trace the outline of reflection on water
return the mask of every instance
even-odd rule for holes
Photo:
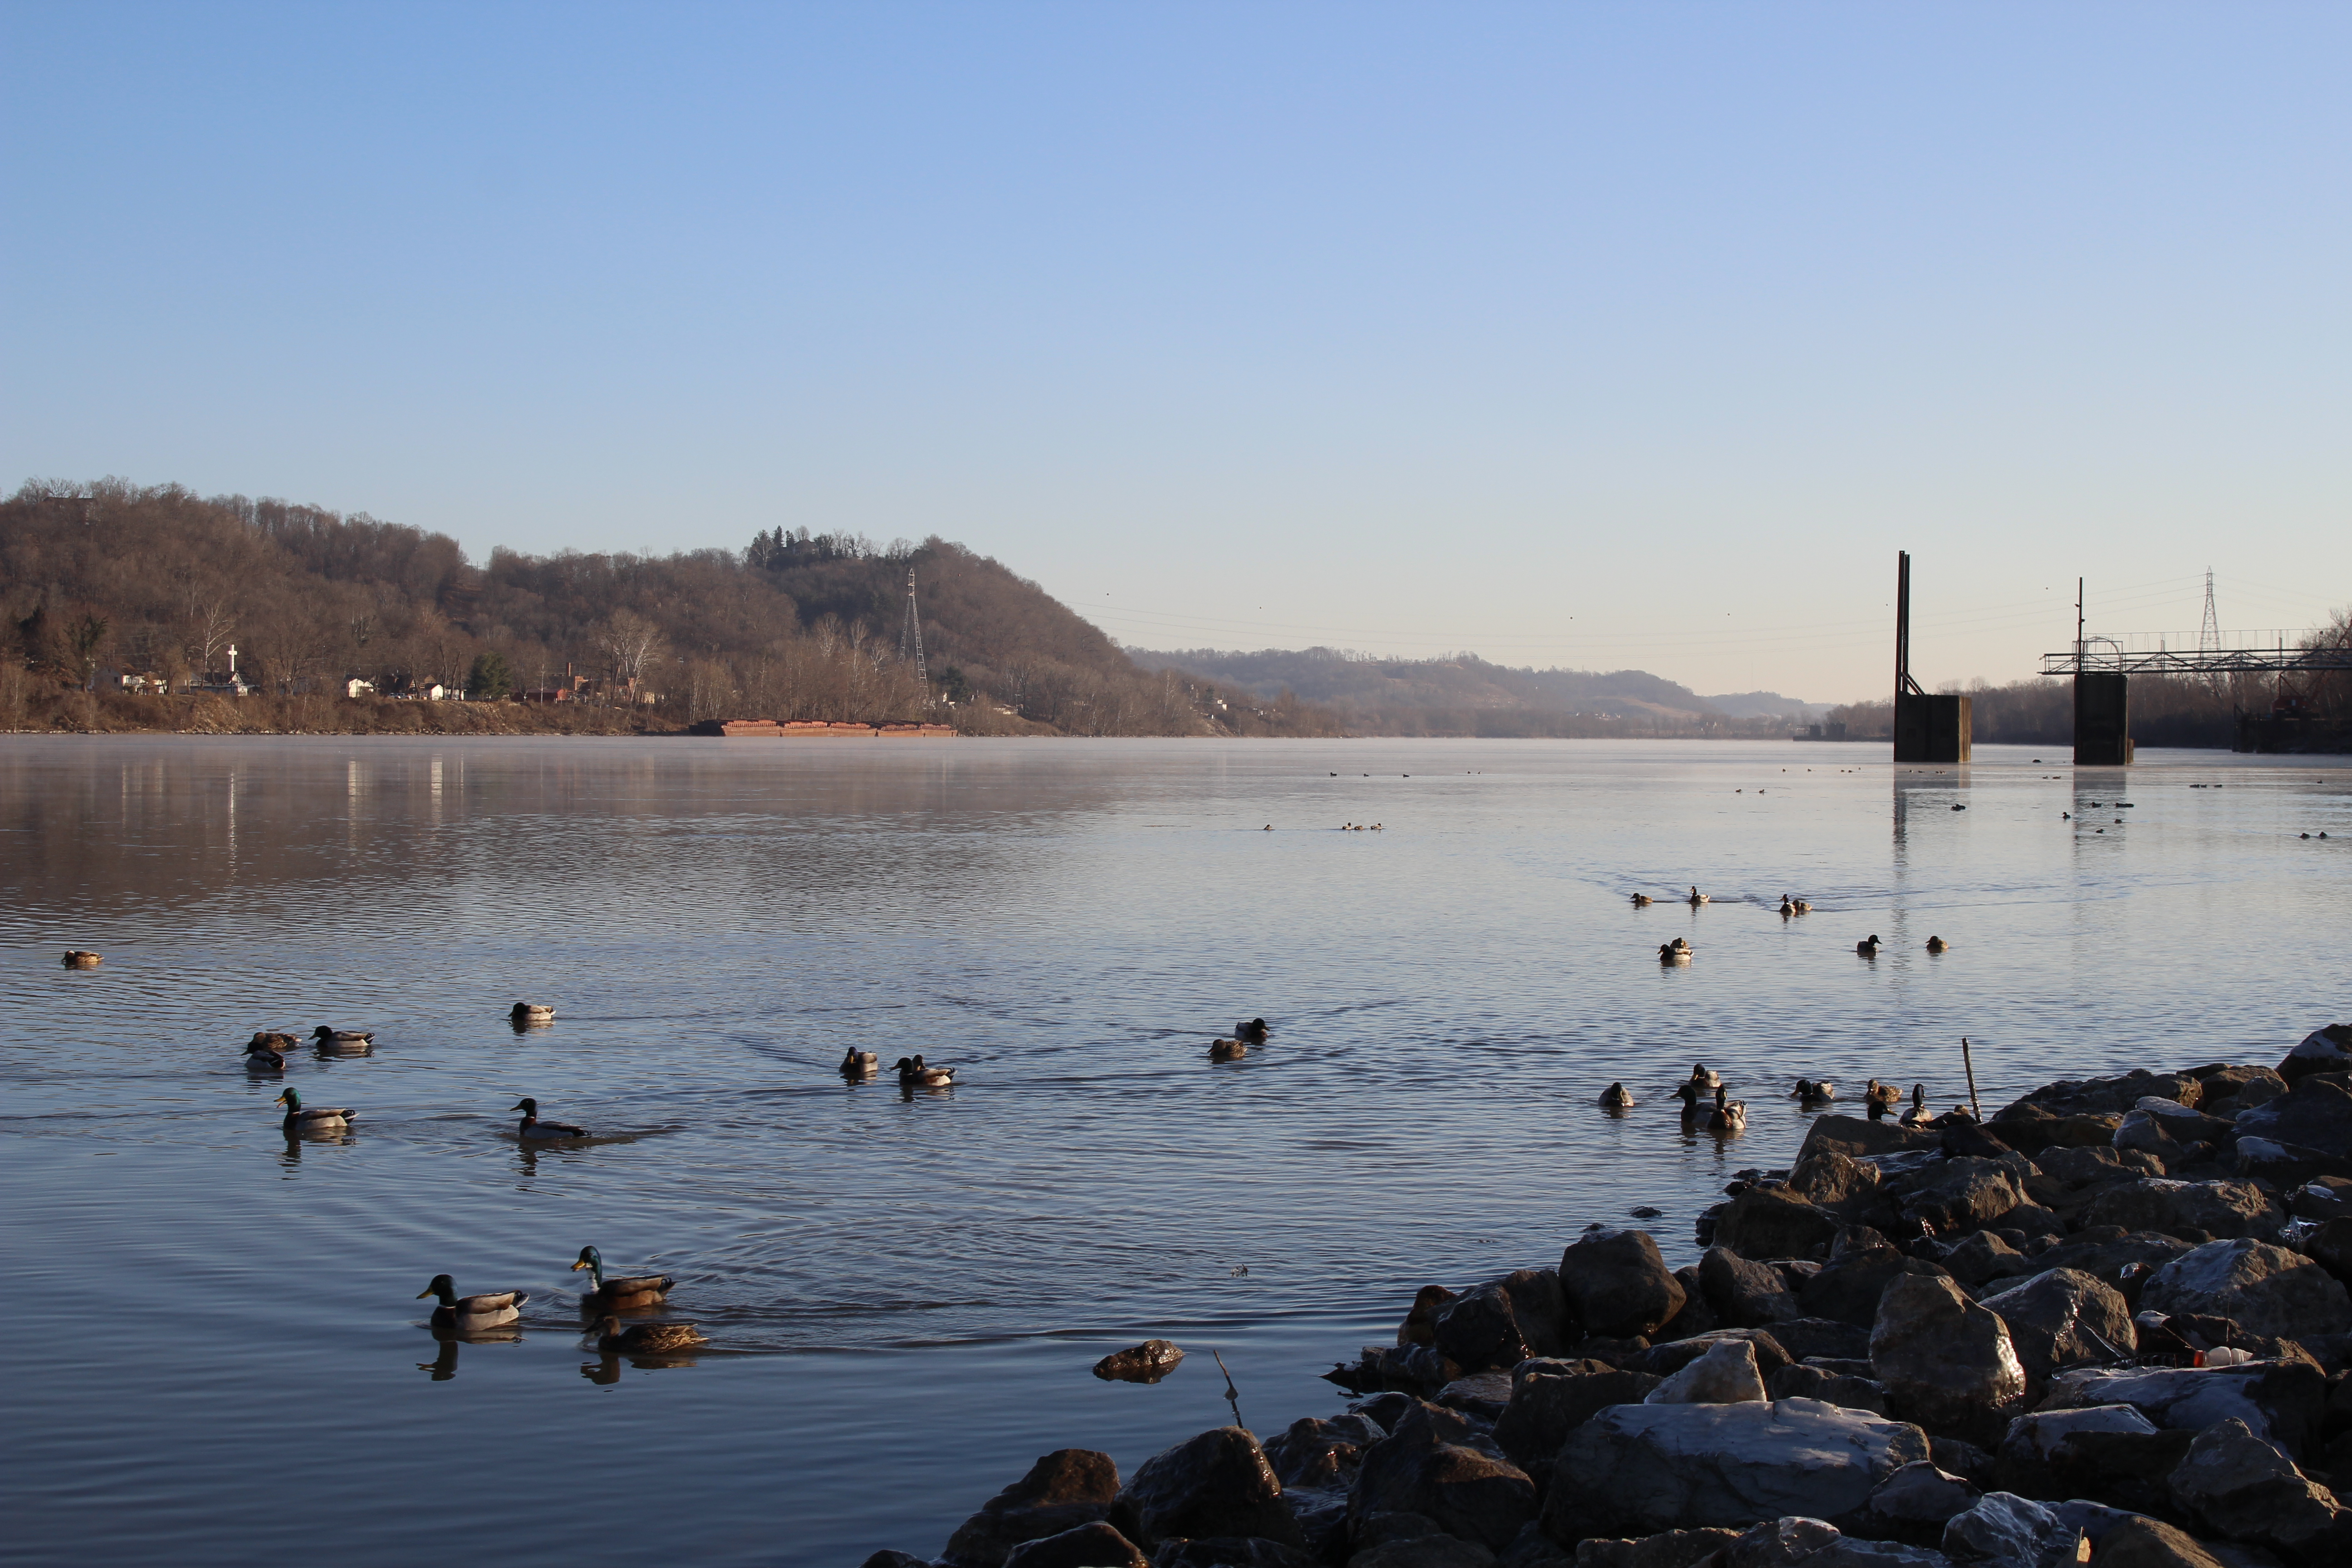
[[[1963,1034],[1988,1105],[2046,1078],[2141,1062],[2274,1058],[2327,1013],[2352,916],[2341,772],[2147,752],[2128,776],[2063,775],[1988,746],[1969,768],[1895,771],[1866,748],[1768,744],[961,742],[914,751],[691,742],[380,742],[69,738],[0,742],[0,1237],[26,1291],[87,1331],[68,1345],[3,1349],[17,1422],[45,1434],[9,1475],[17,1554],[110,1563],[309,1550],[299,1521],[242,1485],[232,1456],[266,1442],[305,1516],[332,1512],[357,1568],[464,1550],[535,1563],[575,1554],[540,1522],[577,1485],[575,1446],[509,1442],[519,1401],[572,1417],[564,1392],[634,1382],[632,1412],[665,1432],[597,1520],[609,1547],[738,1563],[851,1561],[884,1544],[934,1552],[961,1517],[1049,1447],[1104,1447],[1126,1466],[1242,1408],[1269,1427],[1336,1406],[1318,1372],[1391,1331],[1412,1291],[1548,1262],[1588,1222],[1642,1215],[1675,1263],[1693,1257],[1692,1220],[1738,1168],[1784,1163],[1823,1103],[1789,1096],[1795,1079],[1925,1081],[1935,1104],[1964,1097]],[[679,1280],[669,1306],[710,1339],[700,1352],[603,1356],[583,1329],[570,1264],[586,1240]],[[419,1363],[411,1297],[421,1268],[529,1290],[521,1325]],[[294,1054],[280,1072],[247,1073],[242,1042],[292,1017],[376,1034],[373,1055]],[[1102,1353],[1159,1336],[1193,1353],[1157,1387],[1094,1380]],[[1694,1058],[1721,1071],[1747,1124],[1718,1134],[1675,1098]],[[362,1111],[360,1129],[287,1139],[270,1100],[283,1088]],[[954,1063],[952,1087],[843,1076],[847,1053]],[[523,1142],[504,1109],[530,1094],[593,1136]],[[1211,1065],[1209,1041],[1261,1014],[1272,1027],[1241,1061]],[[353,1407],[371,1423],[368,1465],[335,1463]],[[558,1005],[560,1026],[511,1026],[517,994]],[[332,1407],[284,1400],[284,1381],[338,1391]],[[779,1548],[779,1474],[793,1476],[791,1545]],[[105,952],[100,969],[64,971],[67,947]],[[269,1379],[255,1377],[256,1316],[268,1331]]]

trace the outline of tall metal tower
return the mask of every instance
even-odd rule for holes
[[[910,657],[916,665],[919,679],[922,681],[928,693],[929,684],[916,593],[916,577],[914,569],[910,564],[907,581],[907,617],[902,635],[901,657]]]
[[[2221,632],[2218,626],[2213,572],[2209,566],[2206,575],[2203,616],[2200,637],[2200,656],[2209,656],[2219,652],[2221,647]]]

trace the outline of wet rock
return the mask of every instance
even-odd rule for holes
[[[1349,1551],[1348,1495],[1346,1484],[1335,1483],[1315,1488],[1284,1488],[1283,1501],[1297,1523],[1305,1551],[1321,1563],[1344,1560]]]
[[[2240,1138],[2255,1137],[2311,1148],[2338,1158],[2352,1156],[2352,1092],[2333,1079],[2315,1079],[2307,1076],[2284,1095],[2242,1113],[2234,1123]]]
[[[2352,1217],[2352,1178],[2315,1177],[2302,1184],[2288,1199],[2289,1212],[2296,1217],[2324,1221],[2336,1218]]]
[[[1807,1257],[1824,1253],[1841,1225],[1839,1217],[1780,1187],[1750,1186],[1711,1212],[1714,1217],[1713,1242],[1752,1259]]]
[[[2260,1137],[2242,1137],[2234,1145],[2234,1167],[2240,1175],[2282,1187],[2294,1187],[2322,1176],[2340,1176],[2352,1172],[2352,1158],[2339,1158],[2316,1150]]]
[[[1724,1551],[1719,1568],[1791,1568],[1794,1563],[1810,1559],[1840,1538],[1840,1531],[1823,1520],[1792,1515],[1760,1522],[1745,1530]]]
[[[1005,1561],[1005,1568],[1150,1568],[1150,1558],[1109,1523],[1096,1521],[1014,1547]]]
[[[1645,1396],[1647,1404],[1727,1404],[1767,1399],[1762,1378],[1758,1369],[1755,1347],[1746,1341],[1720,1339]]]
[[[1576,1370],[1550,1373],[1523,1369],[1515,1374],[1511,1401],[1495,1425],[1494,1438],[1507,1458],[1529,1474],[1549,1467],[1570,1431],[1602,1408],[1614,1405],[1641,1403],[1664,1380],[1643,1372],[1617,1370],[1597,1361],[1571,1363]]]
[[[2213,1115],[2242,1112],[2285,1092],[2289,1087],[2284,1078],[2273,1068],[2256,1066],[2231,1066],[2199,1074],[2203,1089],[2200,1105]]]
[[[1397,1333],[1396,1343],[1399,1347],[1434,1344],[1437,1317],[1446,1306],[1457,1300],[1456,1293],[1442,1286],[1427,1285],[1419,1289]]]
[[[1704,1296],[1719,1321],[1729,1326],[1756,1327],[1804,1315],[1780,1271],[1762,1263],[1748,1261],[1726,1247],[1709,1247],[1697,1268]]]
[[[1990,1129],[2011,1148],[2039,1160],[2042,1153],[2054,1148],[2111,1146],[2113,1135],[2121,1119],[2121,1111],[2093,1112],[2059,1116],[2031,1104],[2021,1104],[1998,1112]]]
[[[1387,1435],[1378,1424],[1364,1415],[1351,1414],[1330,1419],[1304,1417],[1264,1445],[1265,1452],[1286,1492],[1294,1489],[1324,1487],[1352,1478],[1363,1450]]]
[[[2201,1100],[2202,1086],[2195,1077],[2183,1073],[2157,1073],[2137,1069],[2117,1077],[2080,1080],[2062,1080],[2038,1088],[1994,1114],[1994,1131],[2006,1137],[2001,1125],[2028,1104],[2052,1116],[2062,1117],[2090,1113],[2123,1113],[2133,1110],[2142,1099],[2158,1098],[2193,1107]]]
[[[1940,1469],[1931,1460],[1922,1460],[1900,1468],[1874,1489],[1860,1515],[1849,1528],[1853,1531],[1879,1538],[1926,1545],[1939,1542],[1947,1521],[1976,1506],[1983,1493],[1966,1479]]]
[[[2120,1226],[2127,1231],[2153,1231],[2176,1235],[2193,1229],[2207,1237],[2275,1237],[2284,1218],[2254,1184],[2242,1180],[2192,1182],[2152,1177],[2102,1190],[2084,1209],[2084,1221],[2086,1226]]]
[[[1654,1338],[1660,1341],[1670,1341],[1712,1331],[1723,1326],[1706,1300],[1698,1267],[1691,1264],[1673,1270],[1685,1293],[1684,1306],[1675,1318],[1657,1331]]]
[[[1932,1130],[1905,1128],[1892,1121],[1872,1121],[1861,1116],[1826,1115],[1812,1119],[1796,1163],[1801,1165],[1816,1155],[1833,1152],[1853,1159],[1918,1150],[1939,1149],[1942,1136]]]
[[[1789,1515],[1841,1515],[1862,1506],[1876,1485],[1902,1465],[1927,1458],[1927,1437],[1916,1426],[1804,1399],[1765,1404],[1614,1405],[1601,1411],[1571,1432],[1555,1464],[1542,1517],[1547,1532],[1563,1543],[1596,1535],[1644,1535],[1693,1526],[1740,1528]]]
[[[1424,1404],[1407,1411],[1389,1437],[1367,1449],[1350,1492],[1350,1518],[1358,1522],[1375,1513],[1417,1513],[1433,1521],[1449,1534],[1477,1542],[1493,1552],[1507,1544],[1537,1510],[1536,1489],[1527,1474],[1507,1460],[1502,1449],[1457,1413]]]
[[[1393,1541],[1356,1553],[1348,1560],[1348,1568],[1491,1568],[1496,1560],[1493,1552],[1481,1544],[1440,1534]]]
[[[1993,1465],[1992,1477],[2001,1489],[2040,1500],[2095,1499],[2129,1508],[2169,1508],[2162,1479],[2185,1454],[2194,1434],[2161,1430],[2132,1406],[2123,1405],[2029,1413],[2011,1423]]]
[[[1931,1173],[1928,1180],[1902,1196],[1899,1212],[1907,1222],[1930,1227],[1932,1235],[1955,1235],[1997,1224],[2003,1216],[2027,1201],[2019,1174],[1997,1161],[1975,1158],[1950,1159]]]
[[[1993,1231],[1978,1231],[1944,1252],[1939,1262],[1955,1278],[1973,1288],[1982,1288],[1993,1279],[2030,1274],[2038,1267],[2017,1247]]]
[[[1979,1447],[1956,1438],[1937,1436],[1930,1438],[1930,1458],[1939,1468],[1962,1477],[1982,1490],[1991,1485],[1995,1468],[1993,1456]]]
[[[1614,1366],[1627,1366],[1635,1362],[1651,1348],[1651,1341],[1643,1336],[1616,1337],[1596,1335],[1580,1339],[1570,1347],[1567,1355],[1569,1359],[1595,1360]]]
[[[1297,1544],[1298,1527],[1281,1500],[1281,1482],[1254,1436],[1239,1426],[1225,1426],[1202,1433],[1146,1459],[1120,1490],[1108,1518],[1130,1539],[1149,1548],[1170,1537],[1259,1537]]]
[[[2352,1218],[2336,1218],[2325,1221],[2302,1239],[2301,1246],[2304,1254],[2340,1281],[2352,1281]]]
[[[1868,1362],[1869,1325],[1818,1317],[1810,1317],[1777,1323],[1769,1330],[1774,1340],[1793,1358],[1800,1362],[1817,1357]]]
[[[1928,1428],[1979,1441],[1995,1441],[2025,1400],[2025,1371],[2001,1318],[1967,1298],[1950,1279],[1906,1275],[1888,1285],[1871,1339],[1871,1360],[1876,1380],[1885,1385],[1893,1412]]]
[[[2150,1097],[2138,1101],[2119,1125],[2113,1142],[2120,1150],[2139,1146],[2133,1142],[2136,1126],[2145,1128],[2163,1139],[2168,1146],[2176,1151],[2199,1143],[2223,1149],[2240,1134],[2232,1119],[2216,1117],[2169,1100]]]
[[[2292,1456],[2302,1456],[2318,1436],[2327,1397],[2326,1375],[2307,1361],[2254,1362],[2231,1367],[2078,1370],[2057,1373],[2041,1407],[2044,1411],[2128,1403],[2158,1427],[2194,1432],[2225,1420],[2242,1420],[2255,1435],[2278,1442]]]
[[[1318,1559],[1298,1548],[1261,1538],[1223,1538],[1175,1539],[1163,1542],[1152,1559],[1152,1568],[1318,1568]]]
[[[1574,1553],[1575,1568],[1696,1568],[1729,1546],[1741,1533],[1727,1527],[1664,1531],[1638,1538],[1590,1538],[1577,1542]]]
[[[2044,1174],[2074,1189],[2131,1180],[2156,1173],[2149,1170],[2147,1162],[2126,1160],[2126,1153],[2111,1145],[2076,1148],[2050,1148],[2034,1156],[2034,1163]]]
[[[1602,1229],[1589,1232],[1564,1249],[1558,1275],[1570,1314],[1591,1334],[1606,1336],[1647,1335],[1679,1313],[1685,1300],[1682,1285],[1666,1267],[1653,1238],[1643,1231]]]
[[[2242,1422],[2226,1420],[2199,1434],[2169,1481],[2173,1503],[2231,1540],[2267,1547],[2292,1563],[2336,1568],[2352,1558],[2352,1514],[2339,1507],[2329,1489],[2306,1479],[2283,1449],[2257,1436]]]
[[[1507,1372],[1489,1372],[1464,1377],[1444,1385],[1435,1395],[1434,1404],[1464,1413],[1491,1426],[1507,1405],[1513,1391],[1514,1373]]]
[[[1798,1298],[1808,1317],[1820,1317],[1875,1328],[1883,1296],[1896,1279],[1908,1277],[1946,1279],[1949,1272],[1938,1263],[1904,1255],[1890,1247],[1854,1253],[1835,1260],[1806,1282]]]
[[[2130,1306],[2119,1292],[2091,1275],[2071,1268],[2051,1269],[1982,1300],[1983,1307],[2001,1318],[2031,1379],[2039,1384],[2062,1367],[2080,1362],[2108,1363],[2133,1354],[2137,1345]]]
[[[1885,1387],[1870,1377],[1842,1373],[1813,1365],[1793,1364],[1776,1370],[1766,1378],[1767,1397],[1775,1401],[1787,1398],[1813,1399],[1834,1405],[1885,1415],[1888,1411]]]
[[[1568,1311],[1566,1299],[1555,1269],[1517,1269],[1498,1282],[1508,1299],[1515,1320],[1532,1356],[1554,1356],[1561,1353],[1578,1331]]]
[[[2147,1283],[2141,1293],[2141,1310],[2227,1318],[2247,1333],[2286,1339],[2309,1340],[2352,1331],[2352,1300],[2344,1284],[2312,1259],[2263,1241],[2241,1239],[2209,1242],[2169,1262]]]
[[[1435,1316],[1433,1342],[1437,1351],[1469,1373],[1515,1366],[1533,1353],[1521,1333],[1509,1297],[1497,1282],[1481,1286],[1441,1307]]]
[[[1001,1568],[1012,1548],[1103,1519],[1118,1494],[1119,1479],[1114,1461],[1105,1453],[1074,1448],[1058,1450],[1041,1457],[1022,1478],[990,1499],[952,1534],[940,1561],[950,1568]]]
[[[2316,1030],[2304,1039],[2282,1060],[2276,1070],[2283,1080],[2291,1086],[2315,1074],[2341,1072],[2352,1068],[2352,1025],[2335,1025]]]
[[[1186,1352],[1168,1340],[1153,1339],[1101,1358],[1091,1370],[1097,1378],[1155,1384],[1175,1369]]]
[[[1766,1329],[1724,1329],[1684,1340],[1655,1345],[1631,1363],[1633,1369],[1671,1377],[1719,1344],[1732,1341],[1751,1345],[1760,1376],[1790,1363],[1791,1358]]]
[[[1985,1495],[1973,1507],[1948,1521],[1940,1542],[1945,1553],[1958,1562],[1982,1562],[2029,1568],[2050,1568],[2075,1563],[2082,1531],[2066,1524],[2053,1510],[2035,1501],[1998,1490]]]
[[[2098,1568],[2225,1568],[2221,1563],[2195,1540],[2175,1527],[2152,1519],[2137,1518],[2115,1528],[2101,1541],[2094,1559]]]
[[[1875,1205],[1883,1175],[1875,1164],[1856,1158],[1834,1147],[1825,1146],[1801,1159],[1791,1170],[1787,1184],[1789,1191],[1816,1206],[1850,1218]]]

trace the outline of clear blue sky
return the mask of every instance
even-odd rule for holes
[[[0,8],[0,477],[126,477],[315,502],[534,551],[733,546],[773,524],[959,539],[1034,577],[1125,640],[1149,647],[1310,645],[1657,671],[1696,686],[1842,700],[1886,689],[1894,550],[1916,555],[1924,678],[2012,679],[2072,635],[2074,578],[2090,576],[2094,629],[2193,632],[2211,565],[2226,626],[2298,626],[2352,599],[2347,232],[2352,12],[2337,5],[7,5]]]

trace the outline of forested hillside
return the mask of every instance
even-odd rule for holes
[[[190,727],[194,707],[209,704],[201,727],[503,728],[452,704],[395,701],[436,683],[480,700],[565,690],[530,727],[676,729],[715,719],[950,720],[965,731],[1096,734],[1334,733],[1331,715],[1281,697],[1261,700],[1198,677],[1139,668],[1101,632],[998,562],[941,539],[882,546],[851,536],[767,531],[743,550],[701,549],[664,556],[568,552],[539,557],[498,548],[478,566],[447,535],[318,507],[107,482],[28,484],[0,506],[0,626],[16,644],[0,669],[0,727]],[[916,573],[930,679],[927,688],[900,649],[908,571]],[[182,696],[195,684],[226,682],[231,649],[252,698]],[[110,694],[114,677],[148,677],[172,697]],[[353,702],[341,695],[352,678],[371,682],[382,698]]]
[[[1607,672],[1507,668],[1470,655],[1431,660],[1386,659],[1318,647],[1296,651],[1225,652],[1205,649],[1162,652],[1129,650],[1139,665],[1171,667],[1263,694],[1287,689],[1303,700],[1328,706],[1341,715],[1350,732],[1434,736],[1782,736],[1821,710],[1760,692],[1739,694],[1729,711],[1680,684],[1636,669]]]

